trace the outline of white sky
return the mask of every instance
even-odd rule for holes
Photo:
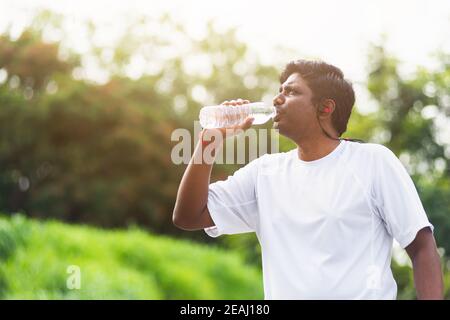
[[[156,17],[167,11],[179,22],[184,22],[190,33],[199,35],[203,33],[206,22],[213,19],[220,27],[237,26],[239,31],[238,36],[257,52],[263,62],[269,64],[281,59],[294,59],[302,56],[319,58],[336,65],[342,69],[347,77],[355,82],[365,81],[367,71],[367,50],[369,42],[378,42],[384,33],[387,37],[386,48],[404,63],[404,72],[409,72],[419,65],[433,67],[433,60],[429,55],[439,49],[450,52],[450,0],[379,0],[375,1],[343,0],[338,1],[328,0],[282,0],[270,1],[230,0],[224,1],[188,0],[153,1],[135,0],[119,1],[109,0],[80,0],[76,1],[62,0],[0,0],[0,32],[11,22],[18,28],[32,16],[32,12],[38,8],[48,8],[65,15],[74,20],[92,19],[99,23],[119,22],[125,14],[135,15],[140,14]],[[294,49],[298,54],[292,55],[275,49],[277,45]],[[367,104],[367,95],[356,86],[357,96]]]

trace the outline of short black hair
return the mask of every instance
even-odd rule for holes
[[[313,61],[300,59],[288,63],[280,76],[280,83],[284,83],[289,76],[294,73],[298,73],[305,81],[313,94],[312,103],[317,106],[323,99],[331,99],[335,101],[336,106],[331,118],[333,127],[335,128],[339,137],[347,130],[347,126],[355,100],[355,94],[351,82],[344,78],[343,72],[338,68],[322,61]]]

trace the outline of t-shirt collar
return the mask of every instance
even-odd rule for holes
[[[335,149],[330,152],[330,153],[323,157],[315,160],[310,161],[306,161],[299,159],[298,154],[298,149],[296,148],[290,151],[293,158],[295,163],[297,163],[301,165],[311,166],[320,165],[324,163],[328,162],[334,159],[341,153],[344,148],[344,147],[348,142],[344,140],[340,140],[340,142]]]

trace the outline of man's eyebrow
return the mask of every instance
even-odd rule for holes
[[[289,84],[288,84],[284,86],[284,88],[295,89],[300,90],[302,89],[298,86],[293,85]],[[282,84],[279,88],[279,92],[281,92],[283,88],[283,86]]]

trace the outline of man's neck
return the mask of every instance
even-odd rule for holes
[[[333,140],[325,136],[320,136],[314,139],[306,139],[297,143],[297,150],[299,159],[306,161],[312,161],[317,160],[324,157],[330,153],[339,145],[340,141],[338,140]]]

